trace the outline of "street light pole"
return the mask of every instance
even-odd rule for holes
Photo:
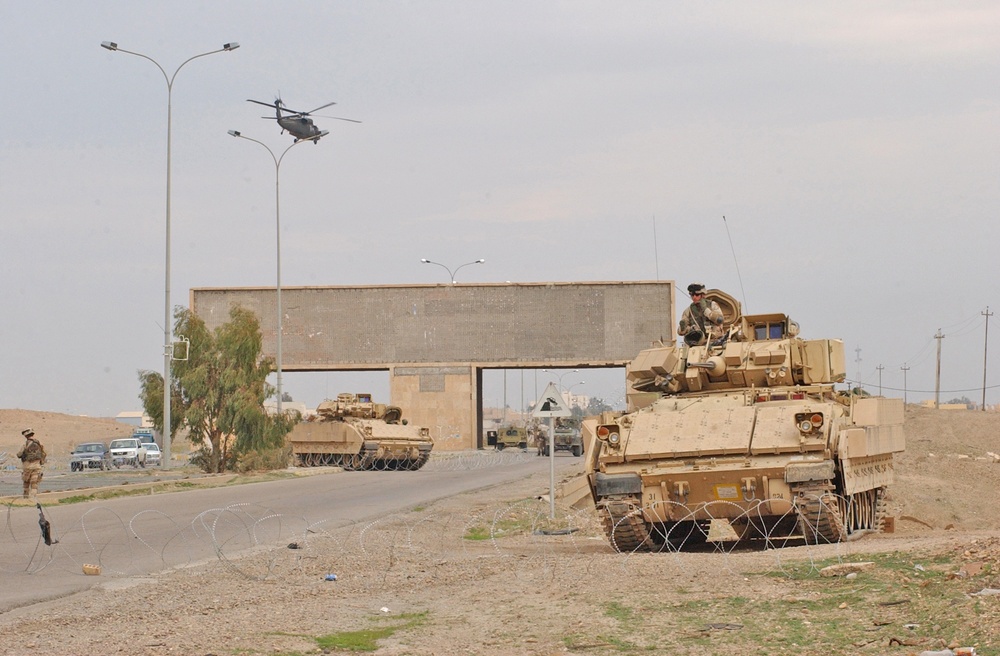
[[[582,380],[572,384],[566,388],[566,402],[568,406],[572,407],[576,407],[572,401],[572,396],[571,391],[573,387],[584,384],[586,382]]]
[[[170,303],[171,219],[171,152],[172,110],[172,91],[173,83],[181,68],[192,60],[221,52],[227,52],[239,48],[239,43],[235,42],[226,43],[219,49],[192,56],[180,64],[172,75],[168,75],[164,68],[155,60],[144,54],[122,49],[114,42],[104,41],[100,46],[112,52],[120,52],[143,58],[153,63],[162,73],[166,82],[168,94],[166,184],[165,279],[164,320],[163,429],[163,449],[165,456],[162,467],[169,470],[171,455],[171,391],[172,385],[171,364],[173,356],[172,331],[172,321]]]
[[[558,378],[558,382],[559,390],[562,391],[563,387],[561,382],[563,377],[570,374],[579,372],[579,369],[572,369],[561,374],[557,374]],[[545,373],[555,373],[553,370],[543,369],[542,372]]]
[[[441,267],[448,271],[452,284],[456,284],[455,276],[461,268],[474,264],[480,264],[485,262],[485,259],[479,259],[472,262],[465,263],[457,267],[453,272],[450,268],[443,264],[423,258],[420,260],[422,263],[433,264]]]
[[[276,358],[277,380],[276,391],[277,397],[276,408],[278,416],[282,416],[282,335],[283,320],[281,294],[281,263],[280,230],[280,166],[283,159],[290,149],[302,143],[316,141],[330,133],[325,131],[311,137],[297,140],[283,151],[280,157],[276,156],[273,150],[261,141],[246,136],[235,130],[227,131],[231,136],[241,138],[258,144],[265,148],[271,156],[275,165],[275,203],[276,225],[276,257],[277,261],[276,286],[277,321],[276,328]]]

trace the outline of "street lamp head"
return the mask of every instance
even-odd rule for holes
[[[420,262],[421,261],[423,263],[431,263],[431,261],[425,258],[421,258]]]
[[[118,48],[118,44],[113,42],[107,41],[100,42],[102,47],[110,51],[116,51]]]
[[[242,134],[238,131],[234,130],[230,130],[229,129],[228,134],[234,137],[240,137],[241,135]]]
[[[480,259],[475,262],[476,263],[484,263],[485,261],[485,259]]]
[[[223,50],[229,51],[234,50],[240,47],[240,44],[237,42],[231,42],[223,45]]]

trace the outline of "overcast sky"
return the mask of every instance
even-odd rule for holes
[[[171,75],[188,58],[237,40],[241,48],[191,61],[179,71],[173,87],[171,304],[186,305],[191,287],[269,285],[275,282],[274,163],[262,146],[226,135],[233,128],[280,152],[292,142],[248,97],[306,110],[337,101],[321,113],[364,121],[315,120],[332,133],[317,145],[301,144],[281,163],[282,281],[283,285],[356,285],[448,282],[445,269],[419,263],[424,257],[453,267],[483,257],[487,263],[461,269],[458,282],[660,280],[697,281],[729,291],[752,313],[785,312],[801,324],[803,338],[843,338],[850,377],[888,395],[903,396],[904,376],[909,401],[934,398],[936,351],[941,330],[941,399],[982,397],[987,309],[1000,310],[997,279],[1000,191],[1000,6],[995,2],[927,3],[422,1],[418,2],[84,2],[2,3],[0,87],[6,102],[0,129],[0,336],[5,352],[0,378],[0,406],[104,416],[138,408],[138,370],[162,371],[167,95],[165,76],[148,60],[100,48],[102,40],[150,56]],[[387,392],[386,374],[285,374],[284,390],[310,405],[341,391]],[[577,392],[612,398],[623,385],[618,373],[583,372]],[[1000,403],[999,346],[987,350],[987,403]],[[535,395],[535,374],[509,373],[508,402]],[[489,375],[486,400],[503,398],[502,374]]]

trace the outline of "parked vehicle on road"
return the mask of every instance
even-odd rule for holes
[[[162,463],[162,457],[160,448],[155,442],[144,444],[146,451],[146,465],[153,466],[160,466]]]
[[[103,470],[111,468],[110,453],[108,448],[103,442],[96,442],[92,443],[84,443],[77,445],[71,453],[70,464],[71,471],[83,471],[87,469],[97,468]]]
[[[119,438],[112,441],[109,446],[111,463],[115,468],[119,468],[124,465],[130,465],[133,467],[145,467],[146,461],[147,449],[137,438]]]
[[[145,444],[155,443],[155,439],[153,429],[149,428],[137,428],[133,430],[131,437],[137,439],[140,443]]]

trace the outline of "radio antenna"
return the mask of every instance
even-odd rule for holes
[[[731,248],[741,289],[741,293],[743,297],[743,313],[747,312],[747,306],[745,292],[739,267],[738,260],[725,216],[722,216]]]
[[[653,234],[654,256],[656,276],[656,281],[659,282],[658,258],[658,254],[656,230],[656,226],[655,213],[652,218]]]

